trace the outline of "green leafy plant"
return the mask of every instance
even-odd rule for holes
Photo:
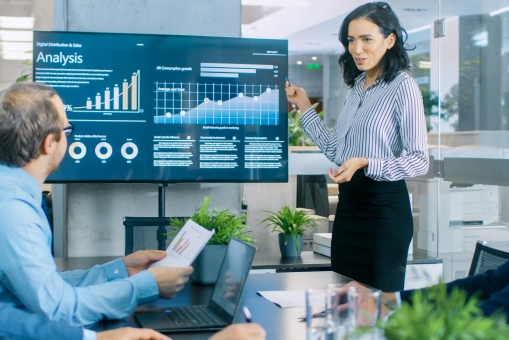
[[[448,294],[445,283],[441,283],[423,291],[419,290],[414,293],[411,304],[403,302],[402,307],[395,312],[382,327],[385,333],[385,338],[389,340],[484,340],[509,339],[509,327],[501,313],[490,317],[484,317],[478,305],[479,301],[477,295],[468,298],[466,292],[456,287]]]
[[[26,59],[23,61],[23,65],[27,66],[22,71],[21,75],[16,80],[16,82],[24,82],[28,81],[32,79],[32,67],[33,63],[31,59]],[[26,53],[30,53],[33,51],[30,51]]]
[[[451,88],[450,93],[447,93],[444,98],[440,103],[441,110],[440,111],[440,119],[447,121],[454,115],[459,113],[457,98],[458,86],[456,85]],[[424,111],[426,117],[429,117],[438,115],[438,96],[436,92],[427,90],[422,88],[421,93],[423,99]],[[428,132],[432,130],[432,127],[427,119],[427,128]]]
[[[314,146],[314,143],[304,134],[301,123],[300,119],[302,115],[302,111],[294,109],[289,112],[288,122],[289,138],[289,146]],[[317,114],[322,120],[324,115],[324,110]],[[311,106],[316,109],[316,107],[321,103],[317,102]]]
[[[251,235],[251,230],[246,224],[247,214],[234,215],[227,209],[215,209],[211,210],[210,206],[212,195],[210,195],[205,197],[200,206],[193,215],[189,218],[184,219],[170,218],[170,225],[175,228],[168,234],[171,239],[176,235],[189,219],[209,230],[215,229],[215,232],[207,244],[210,245],[227,245],[232,237],[236,238],[247,243],[254,243],[257,241]]]
[[[272,228],[271,232],[279,232],[285,235],[285,245],[288,243],[289,237],[293,235],[295,241],[296,253],[299,254],[299,248],[298,235],[303,235],[310,227],[316,231],[316,218],[310,215],[306,215],[303,211],[294,208],[287,205],[284,205],[281,209],[275,212],[265,210],[265,212],[269,213],[269,216],[261,221],[260,224],[267,222],[265,228],[273,227]]]

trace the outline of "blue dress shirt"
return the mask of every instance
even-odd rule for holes
[[[479,300],[480,300],[479,307],[482,311],[484,315],[488,316],[492,315],[495,311],[499,310],[505,314],[507,323],[509,323],[509,260],[494,270],[489,270],[485,273],[470,276],[447,283],[447,291],[450,293],[454,287],[458,287],[466,291],[469,299],[476,292],[480,293]],[[410,303],[414,290],[400,292],[401,299]]]
[[[58,340],[87,340],[83,330],[79,328],[70,326],[62,322],[51,321],[44,317],[26,312],[10,306],[0,303],[0,338],[6,337],[11,340],[45,340],[49,339]],[[93,337],[89,339],[96,339],[96,332],[91,332]]]
[[[51,253],[52,234],[45,214],[41,207],[41,191],[39,183],[28,173],[19,168],[0,165],[0,301],[15,307],[24,308],[47,317],[52,320],[64,321],[73,326],[79,326],[93,323],[106,318],[121,318],[127,316],[140,304],[151,302],[158,298],[159,291],[154,276],[147,270],[133,276],[129,277],[123,261],[119,259],[103,265],[98,265],[88,270],[77,270],[59,273]]]

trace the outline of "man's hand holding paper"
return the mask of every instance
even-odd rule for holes
[[[194,269],[190,266],[214,233],[214,230],[210,231],[202,227],[189,219],[184,226],[175,237],[166,250],[166,255],[163,259],[164,252],[159,252],[150,258],[153,260],[156,255],[160,260],[152,264],[148,270],[154,275],[159,289],[159,297],[167,299],[172,298],[183,288]]]
[[[142,250],[128,255],[123,258],[124,266],[125,264],[129,277],[149,268],[153,263],[162,259],[168,255],[164,251],[154,250]]]
[[[193,271],[192,267],[177,268],[165,266],[156,267],[148,269],[154,276],[158,285],[159,293],[159,298],[169,299],[173,298],[179,291],[183,289],[184,285],[188,282],[189,278]]]
[[[193,221],[189,219],[184,226],[175,237],[168,247],[166,251],[167,256],[151,265],[150,268],[161,267],[159,266],[178,267],[189,267],[215,232],[214,230],[210,231],[202,227]]]

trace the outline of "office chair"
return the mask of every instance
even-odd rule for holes
[[[506,262],[509,258],[509,253],[504,251],[500,250],[487,246],[488,242],[484,241],[477,241],[476,247],[469,272],[469,276],[478,274],[482,274],[491,269],[495,269],[499,266]]]
[[[125,229],[125,255],[128,255],[139,249],[151,249],[166,250],[166,245],[168,229],[170,225],[169,217],[125,217],[123,222]],[[174,217],[180,219],[185,219],[185,217]]]
[[[297,196],[296,207],[314,209],[316,215],[327,217],[329,216],[329,209],[328,190],[326,176],[324,175],[297,175]]]

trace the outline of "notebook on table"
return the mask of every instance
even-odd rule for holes
[[[254,246],[245,243],[236,239],[232,238],[229,243],[228,247],[219,272],[218,278],[208,305],[203,305],[170,307],[162,309],[155,309],[135,312],[134,315],[143,328],[149,328],[165,332],[207,331],[221,329],[232,323],[239,306],[246,282],[256,250]]]

